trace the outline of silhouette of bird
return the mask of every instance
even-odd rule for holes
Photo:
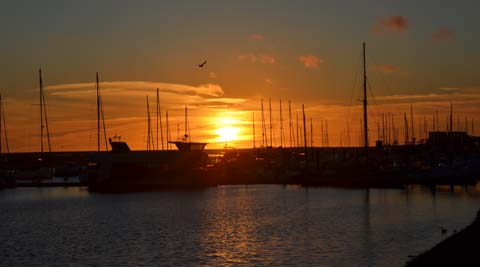
[[[204,62],[198,65],[198,67],[204,67],[206,65],[207,61],[204,61]]]

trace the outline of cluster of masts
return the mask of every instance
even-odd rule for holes
[[[159,88],[156,88],[156,102],[154,115],[151,112],[148,94],[146,98],[147,116],[147,135],[146,150],[171,150],[171,139],[168,110],[165,111],[166,136],[164,136],[163,129],[162,112],[160,104]],[[295,128],[292,116],[291,101],[288,99],[288,123],[289,147],[314,147],[313,121],[310,117],[310,128],[308,132],[304,106],[302,103],[302,125],[299,124],[299,118],[297,113],[295,119]],[[261,147],[282,147],[287,146],[282,101],[279,102],[280,132],[278,144],[273,130],[272,107],[272,101],[269,97],[269,124],[267,129],[266,117],[263,98],[261,102]],[[392,113],[381,113],[377,121],[377,140],[388,145],[400,144],[400,128],[396,126],[395,121],[396,116]],[[404,144],[414,144],[418,142],[423,142],[428,139],[429,127],[428,121],[425,115],[420,125],[419,141],[415,133],[415,124],[413,112],[413,104],[410,108],[410,119],[408,119],[407,113],[403,113]],[[40,140],[41,152],[44,153],[44,139],[46,138],[49,153],[51,150],[51,143],[41,68],[39,74],[40,130]],[[367,99],[367,82],[365,52],[365,42],[363,48],[363,117],[360,121],[360,144],[368,151],[369,142],[368,132]],[[105,150],[108,151],[108,147],[104,112],[100,88],[99,76],[97,71],[96,75],[97,129],[97,150],[101,152],[101,133],[104,135]],[[475,135],[474,120],[466,117],[464,122],[457,116],[457,128],[454,127],[453,108],[451,103],[450,112],[446,119],[445,128],[447,132],[460,131]],[[10,152],[2,98],[0,94],[0,154],[2,150],[2,139],[5,140],[6,153]],[[321,131],[320,146],[329,146],[328,120],[320,120]],[[350,123],[347,122],[344,134],[340,134],[340,146],[352,146],[351,138]],[[190,128],[188,122],[188,110],[185,105],[185,119],[184,134],[181,140],[185,142],[190,142]],[[438,111],[433,114],[431,130],[435,132],[440,131],[440,123]],[[253,147],[257,147],[255,128],[255,115],[252,111],[252,125]],[[180,136],[180,123],[177,122],[177,135]],[[156,121],[152,124],[152,117]],[[155,127],[155,135],[153,130]]]
[[[290,99],[288,102],[288,124],[287,122],[289,140],[287,143],[286,131],[284,125],[284,121],[282,100],[279,101],[279,122],[278,129],[280,130],[278,144],[277,141],[277,134],[274,130],[274,124],[272,117],[272,101],[269,97],[268,102],[269,111],[268,115],[269,123],[267,126],[266,118],[266,114],[264,106],[264,99],[261,99],[261,138],[260,147],[300,147],[307,146],[314,147],[313,118],[310,117],[309,121],[310,125],[308,127],[305,115],[304,105],[302,105],[302,121],[300,125],[298,113],[295,114],[295,123],[292,116],[292,107]],[[321,146],[328,146],[329,142],[328,131],[328,120],[321,120]],[[255,112],[252,112],[252,128],[253,148],[257,147],[256,133]]]

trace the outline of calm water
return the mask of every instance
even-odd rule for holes
[[[222,265],[375,266],[402,266],[410,255],[416,255],[442,240],[455,229],[461,229],[471,222],[480,206],[480,190],[456,188],[454,193],[443,190],[431,191],[419,188],[408,190],[352,190],[271,186],[230,186],[214,188],[199,192],[170,192],[115,195],[93,194],[81,188],[30,188],[0,191],[0,265],[11,266],[158,266]],[[441,235],[439,226],[449,228],[449,234]]]

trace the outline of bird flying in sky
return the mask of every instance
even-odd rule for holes
[[[204,67],[207,62],[208,61],[204,61],[204,62],[198,65],[198,67]]]

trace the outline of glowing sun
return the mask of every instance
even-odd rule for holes
[[[226,126],[216,130],[216,134],[218,135],[217,141],[220,142],[224,142],[233,141],[237,139],[238,139],[239,128],[230,126]]]

